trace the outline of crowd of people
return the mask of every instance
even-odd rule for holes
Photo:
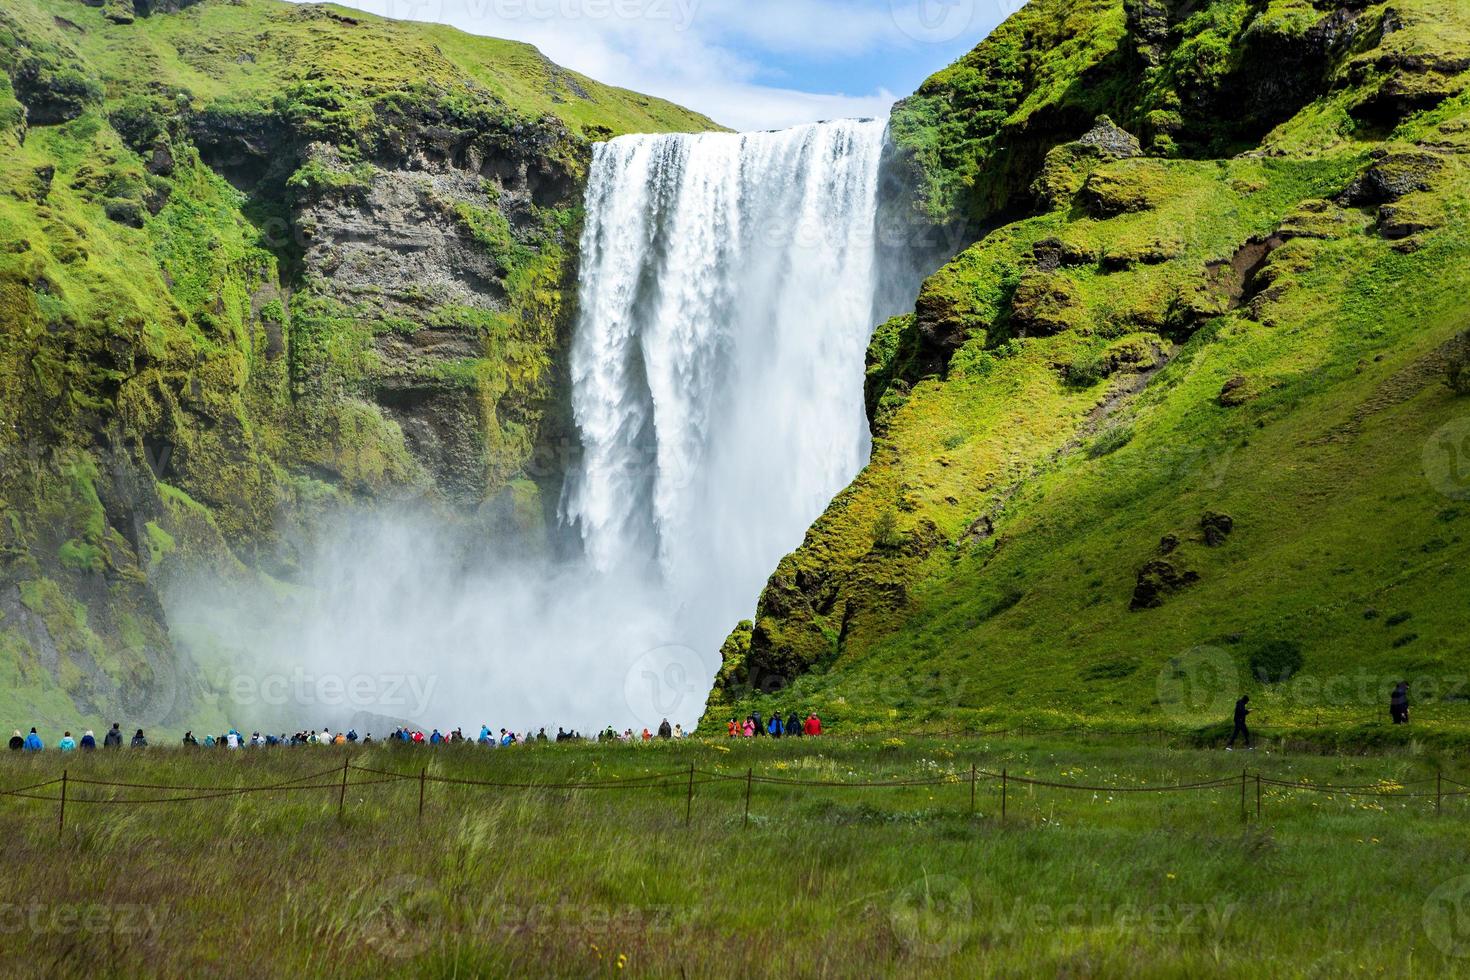
[[[14,751],[42,751],[46,746],[36,727],[32,727],[27,735],[23,736],[19,730],[14,731],[9,741],[9,750]],[[84,732],[80,740],[74,738],[70,731],[65,731],[56,747],[61,751],[94,750],[98,747],[94,732],[89,729]],[[124,739],[119,723],[115,723],[104,736],[103,748],[117,748],[122,746]],[[148,743],[142,728],[136,730],[130,741],[131,746],[135,748],[147,747]]]
[[[334,732],[327,726],[320,731],[308,730],[278,734],[253,731],[248,737],[234,727],[219,735],[207,734],[201,739],[190,730],[182,735],[182,746],[190,748],[218,747],[229,749],[307,745],[367,745],[375,743],[371,732],[360,735],[355,729]],[[553,737],[543,727],[536,731],[516,732],[502,728],[497,732],[483,724],[478,734],[470,738],[458,727],[445,732],[433,727],[429,732],[406,726],[397,728],[386,738],[390,744],[429,745],[468,743],[491,747],[507,747],[531,743],[588,741],[580,732],[559,727]],[[822,734],[821,721],[813,711],[803,722],[794,710],[783,723],[778,711],[766,724],[758,711],[748,716],[742,726],[732,716],[727,733],[731,736],[813,736]],[[687,736],[681,726],[664,719],[656,730],[628,728],[619,733],[611,724],[591,738],[597,742],[649,742],[659,739],[681,739]],[[99,746],[92,730],[86,730],[79,741],[67,730],[56,745],[60,751],[95,750]],[[26,736],[16,729],[8,746],[13,751],[41,751],[47,747],[34,726]],[[125,742],[120,723],[114,723],[103,739],[102,748],[121,748]],[[145,748],[150,744],[140,727],[128,742],[134,748]]]
[[[757,710],[748,715],[742,724],[736,717],[731,717],[728,722],[727,733],[729,737],[809,737],[822,735],[822,724],[815,712],[810,712],[805,720],[800,719],[795,711],[791,711],[783,723],[779,710],[767,721],[763,723],[761,713]]]

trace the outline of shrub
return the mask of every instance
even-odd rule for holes
[[[1088,458],[1097,459],[1115,452],[1128,444],[1133,439],[1133,432],[1131,426],[1118,426],[1104,431],[1090,444],[1087,450]]]
[[[1446,366],[1445,383],[1455,395],[1460,396],[1470,395],[1470,355],[1462,353],[1450,357]]]
[[[1263,684],[1272,684],[1284,682],[1297,673],[1303,667],[1304,661],[1300,645],[1297,641],[1285,639],[1272,639],[1262,642],[1249,656],[1249,667],[1253,676]]]
[[[885,550],[892,550],[902,546],[903,538],[897,527],[897,521],[895,511],[890,509],[884,511],[875,521],[873,530],[874,544],[877,548]]]

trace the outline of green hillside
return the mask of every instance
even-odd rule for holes
[[[1213,731],[1239,693],[1251,693],[1257,724],[1318,739],[1387,740],[1387,691],[1399,679],[1411,680],[1418,738],[1469,735],[1470,519],[1470,386],[1464,382],[1470,332],[1470,7],[1452,0],[1213,0],[1036,0],[896,110],[892,129],[920,188],[914,219],[976,229],[974,242],[925,283],[914,312],[880,326],[869,352],[868,393],[875,438],[872,461],[772,575],[755,619],[732,633],[708,720],[753,706],[820,706],[836,724],[942,729],[1073,725]]]
[[[555,66],[530,47],[316,6],[212,0],[197,4],[15,0],[0,7],[0,715],[14,724],[95,721],[114,709],[153,723],[206,716],[209,649],[186,649],[165,625],[160,596],[186,567],[290,596],[295,559],[288,545],[332,502],[426,497],[489,534],[517,535],[534,548],[545,517],[540,488],[560,475],[530,464],[538,448],[562,437],[561,352],[571,326],[564,291],[573,273],[589,141],[622,132],[711,129],[711,121],[655,99],[601,85]]]

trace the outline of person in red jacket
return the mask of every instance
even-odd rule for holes
[[[821,722],[815,712],[811,712],[803,725],[806,736],[817,736],[821,734]]]

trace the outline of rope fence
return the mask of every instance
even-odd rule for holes
[[[67,804],[126,806],[191,802],[242,797],[250,794],[337,791],[339,819],[345,816],[347,791],[366,787],[406,783],[418,785],[418,817],[423,818],[429,785],[493,789],[568,792],[618,790],[684,790],[686,824],[691,822],[696,787],[740,783],[744,789],[743,825],[748,826],[755,786],[821,789],[901,789],[969,784],[969,814],[974,815],[980,784],[998,786],[1000,820],[1006,821],[1011,786],[1101,794],[1189,793],[1239,789],[1242,820],[1248,817],[1248,795],[1253,783],[1257,818],[1263,814],[1265,788],[1340,796],[1408,800],[1434,799],[1436,813],[1441,813],[1445,798],[1470,796],[1470,784],[1437,773],[1434,777],[1355,784],[1335,784],[1285,780],[1242,770],[1239,776],[1223,776],[1169,784],[1116,786],[1057,781],[1011,774],[1005,767],[998,772],[971,765],[969,772],[954,772],[941,776],[871,780],[804,779],[756,774],[752,766],[743,773],[730,773],[689,765],[680,769],[628,777],[549,782],[478,779],[430,774],[426,766],[414,774],[357,765],[345,757],[342,765],[290,779],[254,786],[218,786],[118,781],[71,777],[67,769],[58,777],[0,791],[0,796],[56,803],[58,832],[64,831]],[[75,787],[174,794],[114,796],[76,795]]]

